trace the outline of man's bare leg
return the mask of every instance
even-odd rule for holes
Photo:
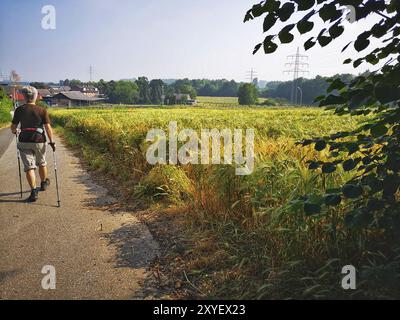
[[[45,182],[45,181],[47,178],[48,177],[47,166],[39,166],[39,173],[41,180],[41,182]]]
[[[26,173],[26,177],[29,185],[30,185],[31,189],[32,190],[36,189],[36,181],[35,170],[32,169],[32,170],[27,171]]]

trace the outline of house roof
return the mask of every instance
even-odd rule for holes
[[[52,92],[54,94],[62,92],[69,91],[71,90],[71,87],[67,86],[60,86],[58,87],[51,87],[49,88],[50,92]]]
[[[18,101],[25,101],[25,99],[24,95],[18,92],[17,91],[15,95],[11,94],[10,97],[11,99],[15,98]]]
[[[55,95],[53,98],[59,98],[62,96],[63,96],[71,100],[80,101],[97,101],[104,100],[104,98],[94,97],[87,96],[82,93],[83,92],[77,91],[67,91],[65,92],[61,92]]]
[[[37,89],[38,93],[41,97],[45,97],[52,96],[52,93],[47,89]]]

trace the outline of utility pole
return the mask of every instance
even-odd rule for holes
[[[309,64],[302,61],[308,61],[308,57],[307,55],[303,55],[299,53],[299,48],[297,48],[296,54],[287,56],[287,59],[291,60],[290,61],[290,62],[285,63],[285,67],[289,67],[290,69],[284,71],[284,73],[293,74],[293,79],[291,95],[291,101],[295,106],[298,102],[298,84],[299,74],[305,74],[309,73],[309,71],[304,69],[309,67]]]
[[[251,70],[246,72],[246,79],[250,81],[250,83],[253,83],[254,78],[257,76],[257,72],[253,70],[253,67]]]

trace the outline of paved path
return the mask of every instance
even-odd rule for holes
[[[4,129],[0,129],[0,157],[2,156],[7,149],[14,136],[12,134],[10,129],[8,128],[2,128]]]
[[[39,201],[31,205],[20,200],[15,140],[11,141],[3,155],[0,155],[0,299],[138,299],[143,298],[142,286],[148,264],[158,253],[158,247],[147,228],[131,214],[118,211],[114,212],[107,209],[115,200],[107,195],[107,190],[94,184],[87,173],[79,166],[79,160],[75,157],[58,142],[58,165],[61,188],[61,208],[56,208],[56,198],[52,154],[48,152],[49,171],[52,184],[48,191],[39,193]],[[44,275],[40,272],[45,265],[53,265],[56,271],[56,290],[44,290],[41,285]],[[28,185],[23,179],[24,198],[29,196]]]

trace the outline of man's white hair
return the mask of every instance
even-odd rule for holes
[[[21,91],[22,94],[24,95],[25,99],[28,103],[36,101],[38,96],[38,92],[36,88],[31,86],[24,86]]]

